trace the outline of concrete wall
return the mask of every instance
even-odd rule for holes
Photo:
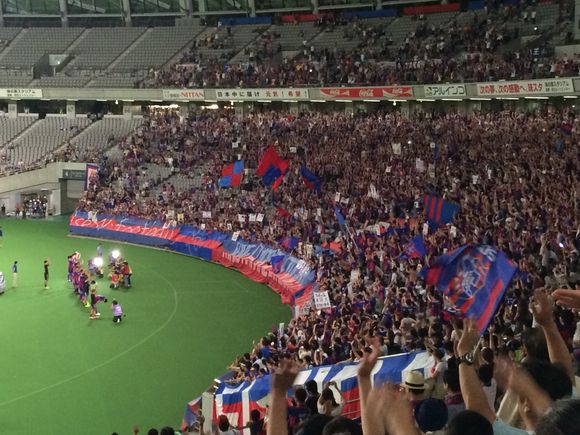
[[[558,56],[564,56],[573,57],[577,54],[580,54],[580,44],[577,44],[573,45],[568,45],[555,47],[555,54]]]
[[[84,187],[84,181],[80,180],[62,180],[64,169],[82,171],[86,170],[86,163],[59,162],[49,164],[44,168],[32,171],[0,178],[0,206],[5,205],[7,212],[13,212],[17,205],[21,203],[22,194],[33,192],[41,192],[48,197],[48,208],[54,208],[56,214],[66,213],[72,211],[76,203],[82,194]]]

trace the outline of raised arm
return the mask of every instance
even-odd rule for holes
[[[574,372],[570,353],[567,346],[558,329],[554,319],[553,310],[547,295],[543,288],[535,289],[533,301],[532,300],[531,309],[537,322],[543,330],[546,339],[550,360],[554,364],[559,364],[564,370],[573,384],[575,383]]]
[[[558,289],[552,293],[552,295],[556,301],[557,305],[562,306],[567,308],[580,309],[580,290]]]
[[[361,410],[362,427],[364,435],[372,433],[372,427],[370,427],[371,422],[366,417],[367,400],[372,388],[370,375],[377,361],[380,354],[380,341],[378,337],[374,337],[372,340],[372,350],[371,354],[365,354],[359,363],[357,374],[359,389],[359,395]]]
[[[287,422],[287,403],[286,398],[288,389],[292,387],[295,379],[298,372],[298,368],[295,362],[291,360],[283,360],[280,366],[272,376],[272,388],[270,400],[270,418],[267,431],[267,435],[288,435]]]
[[[489,405],[484,391],[473,363],[474,359],[473,355],[480,337],[478,328],[474,319],[465,319],[463,332],[457,346],[457,350],[460,358],[459,365],[460,387],[467,409],[474,411],[480,414],[493,424],[496,418],[495,414]]]

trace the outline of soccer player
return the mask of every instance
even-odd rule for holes
[[[3,229],[1,225],[0,227],[0,248],[2,247],[3,241]]]
[[[50,263],[49,259],[45,259],[44,262],[44,289],[49,289],[48,285],[49,275],[49,269]]]
[[[12,268],[13,275],[12,288],[16,288],[17,287],[18,269],[18,261],[14,261]]]
[[[112,301],[113,318],[113,322],[116,323],[120,323],[122,320],[123,315],[123,311],[121,305],[115,300]]]
[[[97,285],[95,281],[91,281],[90,290],[90,303],[91,305],[90,316],[89,318],[93,320],[99,318],[100,314],[97,310],[97,304],[99,300],[97,293],[96,294],[97,289]]]

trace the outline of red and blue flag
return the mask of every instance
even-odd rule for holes
[[[479,330],[483,333],[494,315],[498,305],[517,268],[515,264],[502,252],[489,245],[465,245],[452,252],[438,257],[430,268],[424,274],[427,284],[432,285],[446,296],[449,301],[466,317],[472,317],[476,320]]]
[[[299,237],[282,237],[284,238],[280,239],[280,244],[290,250],[292,250],[298,245],[299,241]]]
[[[452,222],[452,221],[459,210],[459,205],[445,200],[437,195],[431,194],[426,194],[424,198],[424,208],[428,222],[431,226],[436,227]]]
[[[320,193],[321,187],[321,180],[305,166],[301,164],[301,175],[305,184],[310,190],[315,190]]]
[[[288,161],[282,159],[276,152],[273,146],[269,146],[261,160],[256,171],[257,175],[261,177],[264,185],[269,186],[274,190],[280,185],[284,176],[288,171],[289,167]]]
[[[226,166],[222,169],[221,176],[219,183],[220,187],[225,188],[239,186],[241,183],[244,170],[244,163],[243,159],[231,164]]]
[[[413,238],[405,247],[403,252],[401,256],[403,258],[409,258],[411,259],[422,258],[426,256],[426,250],[422,236],[418,235]]]
[[[271,263],[274,273],[280,273],[282,268],[283,263],[285,258],[285,255],[279,255],[275,256],[271,256]]]

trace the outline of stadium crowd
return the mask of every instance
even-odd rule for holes
[[[475,425],[487,420],[496,434],[524,434],[495,421],[495,408],[501,403],[499,416],[507,423],[545,434],[540,429],[579,408],[576,401],[558,403],[543,417],[552,401],[570,395],[573,376],[572,351],[580,346],[580,325],[577,314],[566,306],[580,308],[574,288],[580,288],[580,235],[578,201],[580,120],[565,110],[551,110],[540,113],[418,114],[406,118],[398,113],[303,113],[297,116],[278,112],[255,113],[243,119],[228,111],[195,111],[185,118],[172,111],[153,112],[133,135],[120,142],[121,158],[102,162],[100,172],[79,204],[79,209],[162,220],[168,225],[186,222],[211,230],[240,233],[240,237],[277,246],[283,237],[299,237],[300,243],[291,253],[306,260],[316,272],[319,289],[328,291],[333,307],[329,312],[312,310],[291,321],[281,334],[273,330],[233,363],[231,381],[250,380],[276,371],[268,429],[279,435],[279,397],[296,369],[348,361],[371,363],[377,352],[385,356],[424,348],[432,353],[436,362],[426,379],[415,373],[403,383],[413,397],[415,419],[424,432],[435,431],[448,424],[451,432],[454,424]],[[476,372],[456,361],[477,343],[469,323],[464,327],[439,293],[426,286],[419,272],[436,257],[469,242],[494,245],[518,264],[518,270],[485,336]],[[296,391],[289,419],[291,433],[323,433],[305,431],[308,414],[340,415],[344,405],[336,391],[324,389],[319,397],[311,384]],[[253,171],[268,143],[290,162],[290,169],[280,187],[273,191],[263,186]],[[461,210],[453,223],[433,230],[424,220],[422,195],[433,190],[460,204]],[[218,180],[222,166],[243,158],[248,169],[241,188],[219,189]],[[411,259],[401,256],[410,238],[423,235],[427,257]],[[388,426],[390,433],[416,433],[390,429],[394,416],[408,414],[402,407],[392,413],[372,408],[368,417]],[[321,179],[321,193],[306,187],[298,171],[302,163]],[[171,178],[147,179],[144,167],[152,164],[170,169]],[[377,396],[368,403],[397,402],[397,395],[386,388],[369,393]],[[238,214],[265,213],[263,222],[238,221]],[[440,415],[438,423],[421,427],[420,415]],[[178,177],[192,181],[188,188],[178,189],[171,183]],[[332,206],[337,204],[348,225],[340,226]],[[231,433],[226,417],[220,419],[221,433]],[[515,407],[523,409],[523,422],[517,419]],[[361,391],[364,431],[365,417],[364,395]],[[539,405],[531,397],[544,398]],[[478,413],[463,413],[464,408]]]
[[[276,54],[283,53],[284,47],[276,41],[279,34],[268,32],[253,46],[245,49],[249,62],[227,63],[236,54],[230,28],[226,36],[215,40],[210,36],[197,42],[182,56],[181,60],[168,69],[152,71],[139,87],[263,87],[350,85],[383,85],[419,83],[469,82],[578,76],[580,61],[577,57],[555,56],[546,41],[550,35],[545,34],[543,39],[532,38],[529,44],[514,44],[519,37],[519,26],[536,22],[536,10],[524,2],[517,6],[507,4],[488,7],[481,13],[476,13],[466,22],[456,20],[438,25],[431,24],[424,15],[417,17],[415,27],[398,45],[394,44],[387,26],[378,24],[368,25],[364,20],[339,18],[326,18],[318,23],[327,32],[342,32],[346,41],[358,41],[357,47],[345,49],[338,44],[331,48],[317,46],[317,41],[304,40],[297,56],[275,59]],[[205,58],[199,47],[208,47],[234,50],[217,58]],[[562,2],[560,20],[569,14],[569,2]],[[217,39],[221,25],[214,31]],[[542,29],[547,34],[552,30]]]

